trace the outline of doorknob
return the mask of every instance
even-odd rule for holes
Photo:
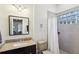
[[[57,33],[60,34],[60,32]]]

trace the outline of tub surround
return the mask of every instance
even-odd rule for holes
[[[35,51],[36,49],[36,43],[30,38],[29,37],[27,41],[27,39],[21,39],[23,40],[20,39],[12,41],[14,42],[7,40],[6,43],[0,48],[0,52],[3,52],[11,50],[18,49],[19,50],[19,48],[22,48],[27,49],[23,47],[27,47],[27,48],[31,46],[32,48],[34,46]],[[22,52],[22,51],[18,51],[20,52]],[[29,53],[31,53],[30,51]],[[18,54],[17,52],[16,54]],[[31,49],[31,48],[30,47],[30,49]],[[27,50],[26,49],[26,51],[27,51]]]

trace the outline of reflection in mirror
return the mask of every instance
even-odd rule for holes
[[[29,34],[29,18],[25,17],[13,16],[9,16],[9,30],[10,28],[9,33],[11,35],[22,35]]]

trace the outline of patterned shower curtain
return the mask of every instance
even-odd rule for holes
[[[1,32],[0,33],[0,43],[2,43],[2,39]]]

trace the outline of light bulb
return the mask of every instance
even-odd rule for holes
[[[18,5],[14,4],[12,5],[17,8],[17,10],[21,12],[21,11],[25,9],[26,8],[22,5],[20,5],[16,4]]]

